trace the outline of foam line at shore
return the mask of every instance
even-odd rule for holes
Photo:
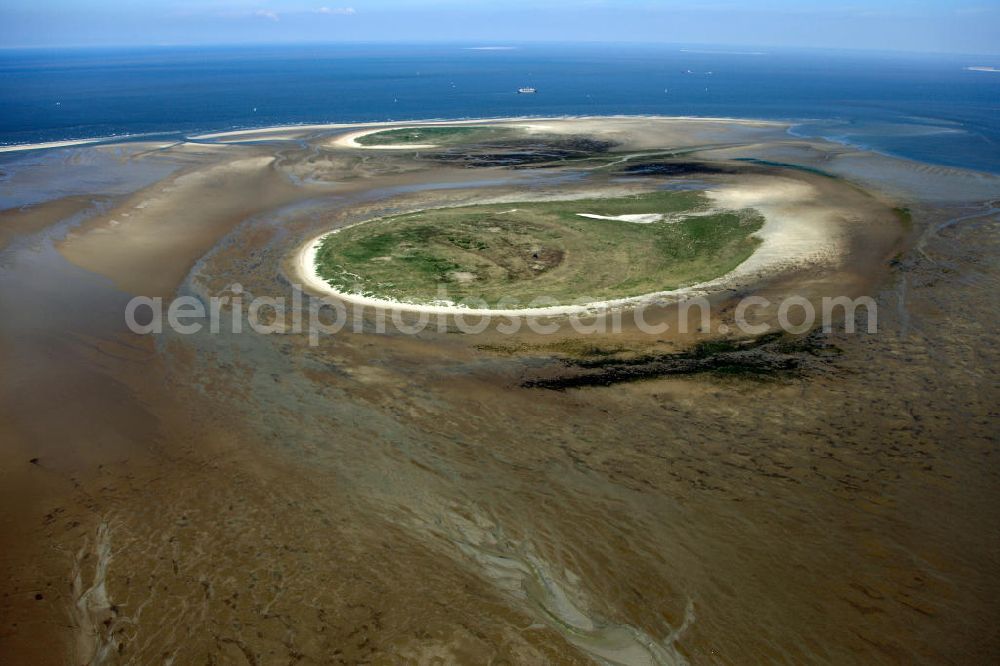
[[[112,140],[117,137],[102,138],[82,139],[58,141],[30,144],[22,144],[0,145],[0,153],[9,152],[40,150],[90,144]]]
[[[12,144],[0,145],[0,153],[9,152],[42,150],[95,144],[110,145],[116,145],[122,143],[134,143],[138,140],[143,139],[154,142],[158,136],[164,146],[171,145],[181,142],[180,138],[162,139],[170,133],[152,132],[154,133],[115,135],[82,139],[73,139],[25,144]]]

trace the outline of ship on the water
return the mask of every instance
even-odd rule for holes
[[[522,87],[518,89],[518,94],[534,94],[538,91],[533,87]]]

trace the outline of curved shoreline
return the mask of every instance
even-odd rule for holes
[[[912,163],[943,167],[964,172],[997,175],[996,171],[958,161],[927,160],[925,156],[913,156],[849,139],[798,133],[794,130],[801,125],[823,120],[810,117],[793,117],[777,119],[718,116],[676,116],[653,114],[568,115],[557,116],[508,116],[452,119],[441,118],[289,124],[203,132],[194,134],[179,133],[176,141],[217,141],[221,143],[240,143],[237,139],[226,140],[231,137],[247,137],[244,141],[251,141],[258,136],[282,132],[310,132],[357,128],[388,129],[427,125],[454,125],[488,123],[506,123],[615,119],[688,121],[693,122],[715,122],[751,126],[785,127],[789,135],[803,140],[825,142]],[[97,144],[112,145],[129,138],[173,134],[169,129],[161,132],[118,135],[17,144],[0,144],[0,153],[41,150]],[[338,137],[330,144],[339,148],[392,150],[437,148],[432,143],[409,146],[365,146],[348,141],[340,142]]]
[[[482,123],[556,121],[577,120],[624,119],[645,119],[710,122],[721,122],[733,124],[755,125],[781,127],[793,125],[798,121],[706,116],[675,116],[648,114],[571,115],[556,116],[506,116],[451,119],[443,118],[421,119],[406,119],[387,121],[285,125],[239,130],[229,130],[192,135],[186,138],[197,140],[214,139],[240,135],[263,134],[279,131],[315,131],[332,129],[369,128],[382,129],[418,125],[462,125]]]
[[[432,149],[438,147],[436,144],[414,144],[366,145],[362,144],[357,141],[362,137],[392,130],[391,128],[377,128],[373,129],[368,129],[341,135],[327,145],[347,148],[375,150],[411,150]]]
[[[300,248],[295,263],[296,272],[304,285],[326,297],[333,297],[352,305],[382,310],[423,314],[518,317],[539,316],[557,316],[598,314],[615,309],[652,303],[674,295],[679,301],[681,296],[700,295],[708,292],[698,292],[699,287],[707,287],[712,283],[704,283],[690,287],[667,292],[661,292],[620,299],[576,305],[562,305],[512,309],[473,308],[458,304],[442,305],[410,303],[342,292],[332,287],[321,277],[316,269],[316,254],[321,243],[327,236],[340,230],[326,232],[313,238]]]
[[[301,245],[295,256],[294,270],[303,285],[325,297],[332,297],[353,305],[391,311],[425,314],[517,317],[592,315],[644,305],[669,305],[690,297],[704,296],[751,282],[784,269],[835,261],[844,251],[836,232],[836,222],[825,211],[815,211],[811,216],[803,213],[802,207],[814,194],[810,185],[784,182],[771,186],[727,186],[706,190],[706,194],[722,209],[755,208],[765,216],[764,226],[754,235],[763,241],[752,255],[728,273],[704,282],[681,288],[595,302],[509,309],[476,308],[458,304],[411,303],[345,292],[335,289],[318,274],[315,256],[323,239],[353,225],[324,232]],[[356,223],[365,224],[377,218]]]
[[[702,116],[679,116],[614,114],[610,115],[518,116],[457,119],[412,119],[408,120],[338,123],[295,124],[231,130],[184,135],[182,140],[202,141],[224,139],[228,137],[261,135],[278,132],[313,131],[358,128],[372,128],[371,131],[363,130],[340,137],[332,143],[341,147],[390,150],[435,148],[433,144],[398,146],[363,146],[347,139],[351,136],[355,139],[367,134],[399,127],[427,125],[461,125],[487,123],[613,119],[656,119],[663,120],[721,122],[737,124],[788,127],[794,125],[795,121],[781,121],[775,120]],[[0,144],[0,153],[39,150],[95,144],[110,144],[143,136],[143,134],[127,134],[98,137],[18,144]],[[169,133],[169,131],[146,133],[150,136],[156,136]]]

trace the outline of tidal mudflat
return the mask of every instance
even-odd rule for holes
[[[3,522],[0,652],[24,663],[497,663],[729,664],[750,663],[984,663],[997,652],[1000,491],[996,468],[997,312],[1000,177],[920,164],[791,136],[778,123],[664,118],[590,118],[445,124],[291,128],[196,137],[181,142],[61,147],[38,158],[11,151],[0,158],[2,200],[0,276],[0,421]],[[389,284],[393,261],[414,272],[404,289],[442,281],[464,294],[551,277],[561,297],[595,294],[585,333],[557,309],[544,313],[546,329],[461,331],[445,304],[443,324],[413,333],[381,327],[369,308],[336,333],[314,340],[272,311],[269,335],[247,327],[140,335],[126,327],[124,312],[132,297],[228,297],[220,312],[231,322],[236,297],[286,297],[293,315],[295,284],[307,298],[339,294],[302,254],[317,237],[421,215],[429,218],[354,239],[338,267],[379,283],[348,306],[365,306],[364,298],[424,296]],[[828,296],[871,297],[878,306],[878,329],[777,331],[778,303],[790,295],[815,303]],[[650,293],[645,323],[675,321],[690,289],[713,305],[708,324],[648,333],[633,322],[612,330],[595,325],[636,305],[619,300]],[[684,214],[750,210],[738,235],[714,236],[663,203],[682,199]],[[772,303],[755,309],[756,337],[724,329],[738,300],[749,295]],[[680,255],[713,269],[673,278],[667,270]],[[508,225],[479,218],[519,208],[532,214]],[[399,315],[406,324],[420,314],[419,303]],[[432,214],[449,210],[451,233]],[[95,178],[86,164],[114,164]]]

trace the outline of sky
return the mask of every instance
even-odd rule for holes
[[[872,0],[851,3],[834,0],[706,0],[699,2],[672,0],[423,0],[147,0],[127,2],[104,0],[0,0],[0,47],[113,45],[228,44],[383,41],[388,42],[453,42],[495,44],[507,42],[639,42],[776,47],[846,48],[1000,55],[1000,0]]]

